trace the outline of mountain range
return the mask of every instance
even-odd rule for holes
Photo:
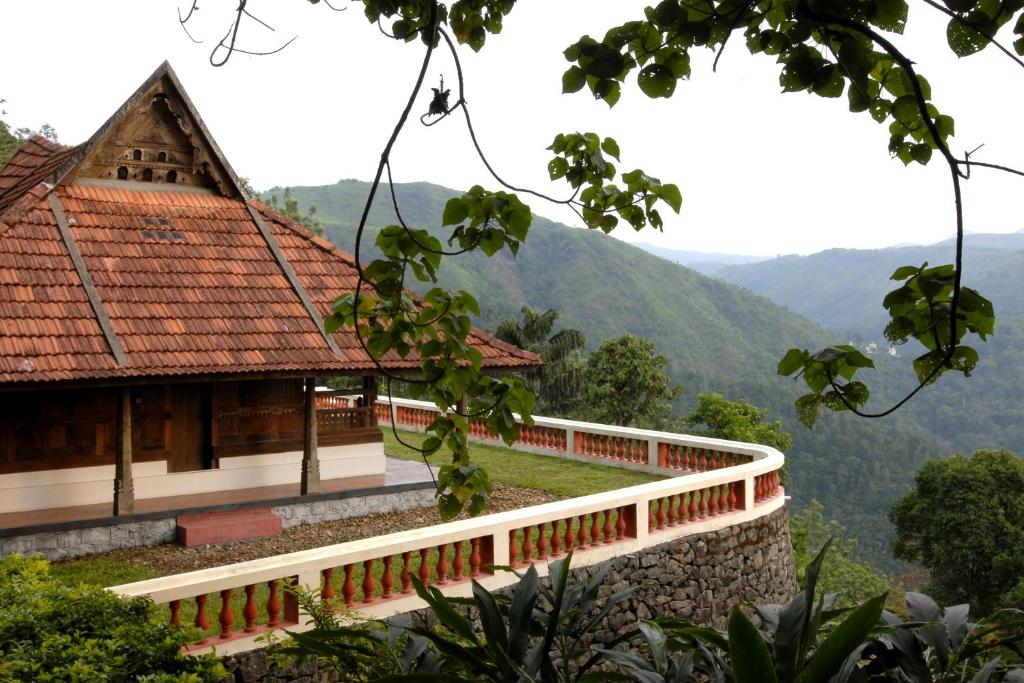
[[[721,263],[716,279],[603,234],[565,226],[536,216],[529,237],[515,260],[505,252],[491,259],[476,253],[443,260],[440,285],[467,289],[479,299],[483,313],[479,325],[492,328],[502,319],[517,315],[522,305],[560,310],[559,324],[584,331],[591,350],[605,340],[628,332],[650,339],[668,360],[668,374],[685,389],[673,408],[681,417],[695,405],[697,394],[713,392],[768,408],[770,419],[781,419],[795,441],[790,453],[790,492],[798,510],[814,498],[860,542],[863,555],[881,570],[898,570],[888,551],[892,533],[885,514],[893,501],[911,485],[914,472],[925,460],[981,446],[1012,447],[1024,432],[1024,412],[1015,410],[1021,394],[1011,374],[993,378],[986,364],[1012,362],[1017,337],[1024,339],[1024,320],[1017,320],[1020,303],[999,308],[1015,286],[1007,271],[1016,271],[1019,280],[1021,254],[996,247],[970,257],[977,287],[998,302],[1000,347],[981,349],[984,360],[976,379],[943,382],[886,420],[864,420],[848,414],[823,414],[812,431],[798,424],[792,402],[801,393],[799,384],[775,374],[776,361],[792,346],[814,349],[850,339],[872,347],[879,370],[871,406],[896,399],[913,381],[908,354],[893,356],[871,336],[850,336],[856,330],[880,330],[880,304],[886,278],[897,264],[948,261],[949,247],[913,247],[902,253],[832,250],[809,257],[786,257],[759,262]],[[289,188],[302,207],[315,205],[328,238],[346,250],[353,249],[356,225],[368,192],[368,183],[348,179],[329,186]],[[446,201],[457,192],[427,183],[396,184],[395,193],[405,222],[418,227],[437,226]],[[390,197],[377,196],[367,224],[378,228],[396,222]],[[364,238],[362,260],[374,257],[372,228]]]

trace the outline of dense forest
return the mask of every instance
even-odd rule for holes
[[[554,308],[561,311],[560,326],[582,330],[591,350],[607,339],[631,332],[654,342],[658,353],[668,357],[667,373],[685,390],[675,403],[675,414],[680,417],[693,410],[699,393],[720,393],[730,399],[744,399],[768,409],[768,420],[781,419],[793,438],[790,492],[799,510],[816,499],[859,540],[864,556],[878,568],[893,571],[898,567],[890,553],[891,527],[885,516],[892,502],[911,485],[913,474],[928,458],[948,455],[955,449],[951,441],[918,422],[917,413],[903,412],[886,421],[865,421],[848,415],[823,415],[812,432],[798,424],[791,404],[801,389],[792,381],[774,374],[777,361],[791,345],[818,348],[836,340],[835,335],[811,320],[750,291],[701,274],[600,233],[573,229],[536,216],[532,230],[516,261],[504,255],[490,259],[478,254],[445,260],[440,275],[442,286],[467,289],[479,298],[483,312],[481,324],[490,328],[504,318],[516,316],[524,303],[538,309]],[[354,229],[368,184],[347,179],[331,186],[290,188],[301,206],[315,205],[327,237],[347,250],[353,247]],[[395,186],[405,221],[423,228],[438,224],[445,201],[456,192],[422,182]],[[390,202],[380,198],[370,215],[370,225],[381,226],[395,222]],[[882,381],[879,397],[894,396],[900,388],[898,381]]]

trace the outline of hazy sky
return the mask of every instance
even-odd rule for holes
[[[638,167],[680,187],[684,198],[682,215],[667,217],[664,234],[619,227],[615,236],[680,249],[757,254],[808,253],[831,247],[879,247],[905,242],[934,242],[951,235],[954,229],[948,171],[940,162],[907,168],[887,156],[887,130],[865,115],[846,111],[846,99],[826,100],[805,94],[781,94],[773,59],[749,54],[740,40],[730,44],[715,75],[705,50],[694,61],[693,76],[668,100],[648,100],[631,81],[614,110],[584,94],[561,95],[562,50],[585,32],[600,37],[608,26],[640,16],[646,3],[603,0],[520,0],[500,36],[491,37],[480,55],[462,47],[468,101],[479,137],[492,164],[508,182],[563,196],[568,186],[547,181],[548,144],[557,132],[590,130],[617,138],[624,153],[620,171]],[[395,44],[364,19],[360,3],[341,13],[300,0],[249,0],[250,11],[277,29],[272,32],[251,21],[242,26],[241,47],[268,50],[297,35],[295,42],[279,54],[262,57],[234,56],[226,67],[210,67],[208,55],[231,21],[235,0],[203,0],[189,28],[202,45],[193,43],[178,26],[177,10],[190,4],[151,0],[5,2],[0,14],[7,29],[0,45],[0,98],[7,99],[5,120],[15,126],[54,125],[64,143],[75,144],[90,136],[161,61],[168,58],[236,171],[260,190],[275,185],[320,185],[348,178],[369,179],[414,80],[423,49],[419,43]],[[911,20],[924,19],[922,31],[896,39],[931,82],[936,105],[956,119],[956,152],[986,144],[976,158],[1023,167],[1024,70],[993,50],[959,61],[945,46],[942,18],[920,1],[912,1]],[[392,158],[397,181],[425,180],[461,190],[476,183],[499,189],[472,151],[460,116],[431,128],[409,125]],[[965,188],[967,226],[974,232],[1008,232],[1024,228],[1018,197],[1024,189],[1023,179],[980,169]],[[445,52],[437,52],[427,82],[455,83],[455,69]],[[558,207],[530,198],[534,212],[574,224],[574,217]],[[427,110],[428,89],[416,114]]]

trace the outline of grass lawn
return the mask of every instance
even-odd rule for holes
[[[471,460],[485,467],[493,481],[516,487],[539,490],[566,497],[582,496],[659,480],[664,477],[653,474],[514,451],[501,447],[470,443]],[[387,456],[402,459],[422,462],[422,456],[415,451],[399,444],[389,426],[384,426],[384,449]],[[398,433],[402,440],[418,447],[426,437],[421,433],[400,431]],[[430,458],[431,464],[439,466],[444,463],[444,452],[439,452]]]

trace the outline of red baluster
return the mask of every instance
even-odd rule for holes
[[[697,492],[698,500],[698,505],[699,515],[701,519],[707,518],[707,500],[705,496],[705,490],[702,489]]]
[[[430,569],[428,560],[429,552],[429,548],[424,548],[420,550],[420,554],[419,577],[424,586],[429,585],[430,581]]]
[[[614,539],[613,535],[612,512],[610,509],[603,512],[604,519],[603,532],[604,537],[603,541],[606,545],[612,543]]]
[[[545,537],[545,529],[546,525],[543,522],[537,525],[538,536],[537,539],[537,560],[543,560],[547,558],[547,541]]]
[[[245,623],[244,631],[248,633],[256,632],[256,622],[258,613],[255,600],[255,584],[249,584],[245,586],[246,602],[243,612]]]
[[[394,583],[394,579],[392,569],[392,555],[388,555],[383,558],[383,571],[381,579],[382,591],[382,598],[386,599],[390,597]]]
[[[362,584],[362,595],[364,603],[369,603],[373,601],[375,588],[375,580],[373,574],[374,559],[368,559],[363,562],[364,572],[364,576]]]
[[[665,527],[667,518],[667,502],[665,498],[655,500],[654,503],[658,509],[656,517],[656,527],[659,531]]]
[[[697,519],[699,514],[699,507],[697,501],[698,491],[690,491],[688,494],[688,515],[691,522]]]
[[[519,548],[516,539],[516,530],[509,530],[509,566],[517,566]]]
[[[411,560],[412,554],[410,550],[402,553],[403,566],[400,574],[401,588],[401,593],[407,594],[412,592],[412,586],[410,570]]]
[[[698,465],[698,469],[702,472],[707,471],[708,467],[707,454],[707,449],[698,449],[700,454],[700,459]]]
[[[690,470],[690,463],[689,454],[690,448],[687,446],[679,446],[682,454],[682,469],[686,471]]]
[[[581,550],[585,549],[587,545],[588,536],[586,532],[585,524],[586,516],[581,514],[578,518],[579,525],[577,531],[577,541],[576,546]]]
[[[533,557],[533,544],[531,536],[531,527],[524,527],[523,531],[522,554],[524,564],[532,563]]]
[[[356,590],[353,578],[353,564],[347,564],[343,566],[344,577],[342,589],[342,595],[346,606],[352,607]]]
[[[436,566],[437,579],[436,583],[439,585],[447,584],[449,567],[447,559],[447,544],[441,544],[437,546],[438,554],[438,558]]]
[[[676,510],[677,506],[675,495],[671,495],[665,498],[667,505],[667,520],[666,524],[668,527],[672,527],[676,526],[677,522]]]
[[[470,568],[470,576],[475,578],[479,576],[481,567],[480,540],[479,538],[473,538],[471,541]]]
[[[279,617],[281,606],[280,599],[278,593],[278,580],[274,579],[267,582],[269,593],[267,604],[268,619],[267,626],[272,627],[277,627],[281,623]]]
[[[561,544],[561,537],[558,529],[559,525],[559,520],[554,520],[551,524],[551,528],[550,545],[551,549],[550,553],[551,557],[557,557],[561,554],[560,550]]]
[[[222,604],[219,616],[220,631],[219,638],[226,639],[231,637],[231,629],[234,617],[231,607],[230,600],[232,589],[223,589],[220,593]]]
[[[709,512],[709,516],[716,516],[718,513],[719,486],[714,486],[709,489],[709,497],[708,502]]]
[[[565,524],[564,544],[566,553],[572,552],[574,546],[575,536],[573,529],[573,518],[571,517],[564,520]]]
[[[727,502],[729,511],[734,511],[736,508],[737,498],[735,494],[736,482],[730,482],[728,486],[728,495]]]
[[[453,580],[458,580],[463,578],[464,569],[463,548],[463,541],[459,540],[454,543],[454,554],[452,567],[453,575]]]
[[[594,511],[591,515],[590,535],[591,537],[591,546],[595,546],[599,545],[601,536],[598,518],[598,513]]]
[[[625,506],[618,507],[618,511],[616,525],[616,535],[618,540],[625,538],[627,526],[626,521]]]
[[[327,568],[322,570],[323,582],[323,588],[321,594],[322,601],[325,605],[336,596],[333,585],[333,568]]]
[[[177,626],[180,625],[180,613],[181,600],[172,600],[169,604],[171,614],[170,619],[170,624]]]
[[[196,596],[197,611],[194,623],[195,627],[200,630],[204,637],[195,644],[205,644],[208,640],[205,634],[210,624],[206,609],[207,601],[207,594]]]

